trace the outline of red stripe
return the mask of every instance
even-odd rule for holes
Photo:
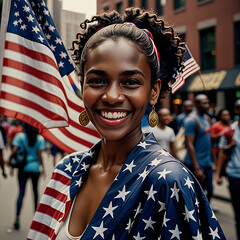
[[[39,222],[33,221],[30,228],[33,230],[40,232],[47,235],[52,239],[55,239],[56,237],[56,235],[54,229],[53,229],[50,227],[46,225]]]
[[[65,128],[59,128],[60,131],[71,139],[87,147],[91,148],[93,145],[92,143],[83,139],[78,137],[70,132]]]
[[[67,195],[60,192],[52,188],[48,187],[45,189],[45,190],[44,194],[47,195],[48,195],[64,203],[65,201],[66,203]]]
[[[58,68],[54,60],[50,57],[45,54],[32,50],[16,43],[7,41],[5,43],[5,48],[13,51],[18,52],[36,60],[47,63],[51,65],[56,69],[58,70]]]
[[[44,100],[55,103],[56,104],[61,106],[65,111],[67,114],[67,108],[65,104],[62,100],[62,99],[52,94],[37,87],[33,85],[11,77],[3,75],[2,80],[2,82],[8,84],[21,88],[37,95],[44,99]]]
[[[65,214],[60,211],[56,209],[51,207],[51,206],[44,204],[40,203],[37,208],[38,213],[39,212],[50,216],[58,221],[59,219],[63,217],[63,215]]]
[[[52,120],[55,120],[68,121],[62,117],[54,112],[52,112],[41,106],[40,105],[33,102],[27,99],[25,99],[21,97],[14,95],[10,93],[7,93],[3,91],[1,91],[0,95],[1,99],[2,99],[16,103],[21,104],[19,105],[25,106],[32,109],[37,111],[48,118]]]
[[[66,177],[63,175],[59,173],[55,172],[52,174],[52,179],[60,182],[65,185],[68,185],[69,186],[71,182],[71,179],[67,177]]]

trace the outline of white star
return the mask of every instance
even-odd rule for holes
[[[160,175],[158,179],[161,179],[163,177],[165,181],[166,179],[166,175],[172,172],[173,171],[167,171],[166,168],[162,171],[160,172],[156,172]]]
[[[189,178],[188,176],[186,180],[184,177],[185,182],[184,186],[186,186],[187,185],[189,189],[191,188],[194,193],[194,190],[192,185],[194,182],[189,179]]]
[[[165,203],[164,203],[160,201],[157,202],[160,204],[160,208],[158,212],[160,212],[166,209],[165,207]]]
[[[103,223],[102,221],[99,227],[96,227],[92,226],[92,227],[96,232],[93,238],[93,239],[99,235],[104,239],[104,231],[105,231],[108,229],[103,227]]]
[[[81,165],[83,167],[79,170],[82,170],[87,171],[87,170],[90,166],[90,164],[88,164],[86,165],[84,161]]]
[[[45,34],[46,37],[49,41],[51,37],[51,35],[49,34]]]
[[[189,223],[190,218],[191,219],[196,222],[196,220],[193,215],[194,214],[194,210],[190,211],[188,211],[186,204],[185,207],[185,213],[182,214],[185,215],[184,221],[185,220],[187,220]]]
[[[44,39],[41,35],[37,38],[42,42],[44,41]]]
[[[60,67],[64,67],[64,62],[60,61],[58,65],[59,67],[60,69]]]
[[[211,233],[208,234],[211,235],[212,235],[213,239],[214,240],[216,237],[220,239],[220,236],[218,234],[218,227],[215,227],[217,228],[213,231],[214,230],[210,227],[209,226]]]
[[[195,204],[199,209],[199,202],[197,198],[196,199]]]
[[[44,1],[42,1],[41,6],[47,7],[46,6],[46,5]]]
[[[133,221],[132,223],[130,218],[128,224],[127,222],[127,227],[124,229],[129,231],[128,232],[129,234],[131,230],[133,226],[133,224],[134,223]]]
[[[68,171],[71,172],[71,169],[72,167],[70,163],[66,164],[65,163],[65,167],[66,167],[64,171]]]
[[[60,54],[59,54],[61,58],[66,58],[67,57],[67,53],[62,51],[61,52]]]
[[[135,219],[138,214],[141,213],[142,209],[141,208],[141,202],[139,202],[139,204],[136,210],[133,211],[136,211],[134,218]]]
[[[212,209],[212,217],[210,218],[216,219],[217,221],[217,219],[214,212],[213,211]]]
[[[49,15],[49,11],[45,9],[43,11],[44,15],[50,16]]]
[[[113,207],[112,204],[112,202],[110,202],[108,208],[104,208],[103,206],[104,211],[105,209],[105,213],[103,217],[103,218],[107,216],[107,215],[111,215],[112,218],[115,218],[113,216],[113,212],[118,206]]]
[[[118,190],[119,194],[114,198],[122,198],[123,201],[125,201],[125,199],[126,195],[130,193],[130,191],[127,191],[126,193],[126,187],[124,184],[122,191]]]
[[[62,40],[59,38],[57,36],[55,41],[57,45],[58,44],[62,45]]]
[[[55,28],[55,27],[50,24],[49,27],[49,31],[50,31],[54,32]]]
[[[78,181],[77,179],[75,186],[79,186],[80,187],[82,183],[82,179],[81,177]]]
[[[169,230],[172,234],[171,239],[175,238],[176,237],[178,239],[180,239],[180,234],[183,232],[179,231],[177,223],[176,226],[174,230]]]
[[[27,17],[26,17],[28,20],[28,22],[34,22],[34,19],[31,14]]]
[[[30,11],[30,8],[26,5],[24,6],[23,7],[23,11],[28,12]]]
[[[170,153],[169,154],[166,150],[162,149],[158,151],[161,155],[166,156],[171,156]]]
[[[55,51],[56,48],[57,47],[51,44],[50,47],[52,51]]]
[[[158,192],[153,190],[153,185],[152,185],[149,191],[144,191],[144,192],[149,195],[148,196],[147,200],[151,198],[153,199],[154,202],[155,200],[154,194],[155,194]]]
[[[19,11],[18,11],[14,13],[15,17],[16,17],[20,16]]]
[[[78,162],[81,160],[75,155],[73,159],[72,157],[73,163]]]
[[[25,30],[26,30],[27,26],[28,25],[24,24],[22,25],[21,25],[20,29]]]
[[[139,146],[145,149],[147,148],[145,147],[152,144],[148,144],[145,142],[141,142],[136,146]]]
[[[41,31],[39,29],[36,25],[35,27],[32,27],[32,32],[33,30],[36,34]]]
[[[202,234],[198,231],[200,230],[197,230],[197,235],[196,236],[192,236],[194,240],[204,240],[202,238]]]
[[[16,19],[13,23],[14,27],[18,25],[18,21]]]
[[[175,181],[174,183],[174,187],[172,188],[170,188],[172,192],[172,195],[169,197],[171,198],[175,196],[176,198],[177,202],[179,202],[179,197],[178,192],[181,190],[177,188],[176,183]]]
[[[166,211],[164,214],[163,224],[161,225],[167,227],[167,222],[171,219],[166,218]]]
[[[160,164],[162,160],[160,159],[154,158],[156,159],[152,160],[153,161],[149,164],[152,166],[156,166]]]
[[[139,174],[139,178],[138,176],[137,180],[141,178],[142,176],[142,183],[144,180],[147,176],[149,172],[150,171],[145,170],[147,169],[147,166],[141,174]]]
[[[138,232],[137,236],[133,236],[135,240],[142,240],[146,238],[147,237],[141,237],[139,232]]]
[[[146,224],[144,230],[145,230],[150,227],[151,228],[154,230],[154,227],[152,226],[155,222],[156,224],[156,221],[152,221],[151,216],[150,217],[148,220],[142,219]]]
[[[17,21],[21,24],[22,24],[23,20],[21,18]]]
[[[137,165],[134,165],[134,159],[130,164],[126,164],[125,163],[126,167],[123,171],[123,172],[129,170],[130,173],[132,173],[133,166],[134,167]]]
[[[42,21],[43,17],[44,16],[39,15],[38,20],[41,21]]]
[[[93,157],[95,153],[95,152],[90,151],[86,153],[86,156],[88,156],[92,158],[93,158]]]
[[[49,25],[48,21],[45,21],[44,26],[49,26]]]

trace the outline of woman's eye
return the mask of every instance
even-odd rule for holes
[[[125,87],[132,88],[136,88],[140,86],[141,85],[142,85],[140,81],[136,79],[129,79],[125,81],[121,84]]]
[[[99,86],[100,85],[106,85],[107,84],[106,81],[102,80],[104,79],[96,78],[92,78],[88,80],[87,83],[87,84]]]

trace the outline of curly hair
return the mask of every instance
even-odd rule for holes
[[[108,39],[112,39],[114,40],[120,37],[128,39],[137,45],[140,49],[147,57],[151,70],[151,81],[152,85],[159,78],[161,81],[161,87],[160,98],[163,98],[165,93],[171,90],[169,84],[174,83],[177,72],[181,72],[183,68],[183,58],[185,51],[183,46],[184,44],[177,35],[172,26],[166,26],[165,22],[155,14],[139,8],[126,8],[123,17],[116,11],[108,11],[94,17],[90,20],[85,20],[80,26],[83,32],[77,33],[76,38],[72,43],[71,49],[73,52],[72,56],[75,63],[77,73],[80,78],[81,85],[83,84],[84,76],[83,68],[86,62],[89,51]],[[158,66],[156,54],[151,54],[153,50],[153,45],[149,37],[140,29],[145,29],[149,30],[153,37],[154,42],[159,53],[160,59],[160,70]],[[123,24],[127,22],[134,23],[135,26]]]

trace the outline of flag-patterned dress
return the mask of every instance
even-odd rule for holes
[[[124,239],[133,239],[138,240],[149,239],[153,240],[164,239],[179,239],[210,240],[226,239],[222,230],[198,182],[182,163],[174,158],[160,146],[152,134],[150,134],[134,148],[126,160],[120,172],[111,185],[86,229],[80,240],[89,239],[107,239],[111,240]],[[101,146],[101,142],[99,142],[88,151],[84,152],[78,152],[67,156],[59,163],[55,169],[36,212],[28,235],[28,239],[40,240],[55,239],[66,217],[71,205],[72,201],[86,179],[91,165],[95,163]]]

